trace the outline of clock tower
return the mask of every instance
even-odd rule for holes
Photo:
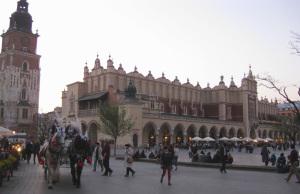
[[[17,4],[17,10],[11,15],[8,30],[2,34],[2,44],[0,56],[0,125],[19,132],[25,132],[30,136],[35,137],[37,130],[37,124],[39,100],[40,72],[39,60],[41,56],[36,53],[37,47],[38,33],[32,33],[32,17],[28,11],[29,3],[25,0],[19,0]]]

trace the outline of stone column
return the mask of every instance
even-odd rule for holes
[[[174,140],[173,139],[174,132],[174,128],[171,128],[170,133],[170,144],[173,144]],[[176,142],[176,141],[175,140],[175,142]]]
[[[159,127],[156,131],[156,135],[155,133],[156,137],[156,143],[157,145],[161,143],[162,143],[161,138],[159,135],[160,135],[160,129]]]
[[[187,142],[187,132],[185,131],[183,131],[183,141],[185,145]]]

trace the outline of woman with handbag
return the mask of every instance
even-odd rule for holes
[[[125,163],[126,171],[125,177],[128,177],[129,176],[129,172],[131,172],[133,177],[135,173],[136,172],[132,169],[133,161],[133,149],[132,149],[130,144],[125,144],[125,154],[124,159]]]

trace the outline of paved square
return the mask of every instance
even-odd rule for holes
[[[100,172],[92,172],[91,166],[85,166],[82,177],[82,186],[79,190],[71,184],[70,168],[61,168],[61,181],[55,185],[53,190],[48,190],[43,175],[43,169],[37,165],[23,163],[10,182],[4,182],[3,186],[0,190],[0,194],[66,194],[70,193],[75,194],[81,193],[88,194],[108,193],[115,194],[152,194],[156,193],[173,194],[181,194],[185,193],[192,194],[200,194],[198,193],[213,194],[219,193],[226,194],[238,193],[245,194],[299,194],[300,184],[295,183],[295,177],[289,184],[284,181],[285,174],[233,170],[229,170],[227,174],[221,174],[218,169],[186,167],[179,167],[178,171],[173,171],[172,178],[172,186],[168,186],[165,179],[163,184],[160,184],[159,180],[161,172],[158,164],[135,162],[134,167],[137,172],[135,176],[126,178],[124,176],[125,171],[123,161],[112,159],[111,166],[114,171],[111,177],[103,177]]]

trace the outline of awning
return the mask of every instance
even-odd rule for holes
[[[78,101],[84,101],[95,100],[100,99],[102,100],[107,96],[108,92],[104,91],[106,92],[100,92],[95,94],[89,95],[84,96],[79,98]]]
[[[8,136],[13,135],[13,131],[10,130],[6,128],[0,126],[0,135],[3,136]]]

